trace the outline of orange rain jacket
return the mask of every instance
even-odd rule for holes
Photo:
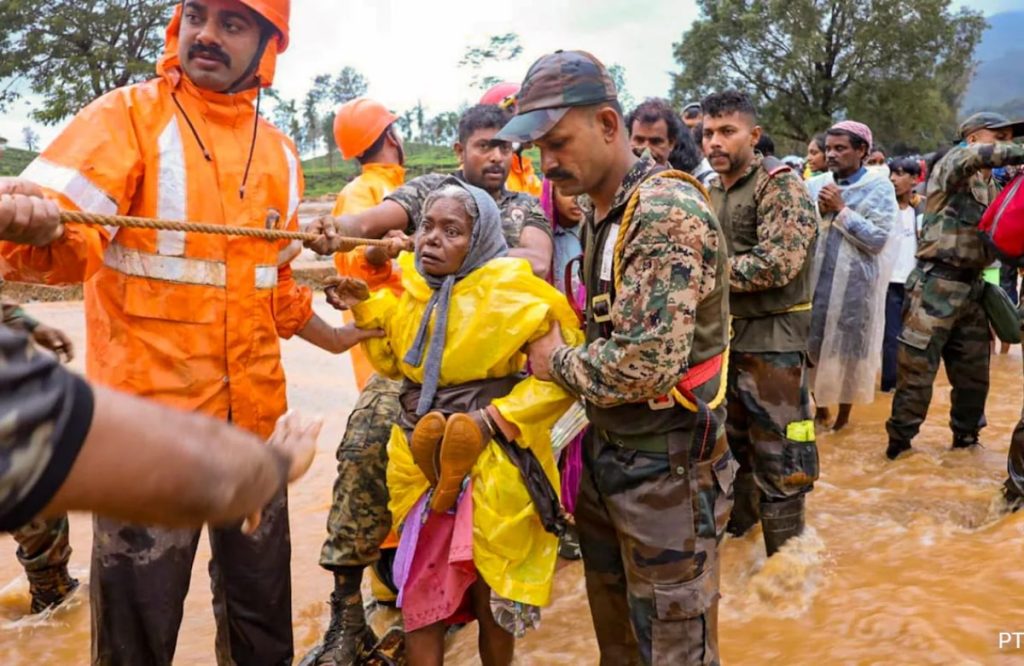
[[[505,187],[511,191],[527,193],[539,199],[543,189],[542,181],[535,172],[531,159],[524,155],[514,155]]]
[[[405,169],[397,164],[368,163],[362,166],[362,174],[347,184],[339,194],[332,212],[333,216],[358,213],[380,204],[385,197],[404,183]],[[392,262],[380,267],[371,265],[365,260],[363,248],[354,251],[335,254],[334,259],[339,275],[360,278],[367,283],[372,292],[387,287],[398,297],[403,293],[400,273]],[[374,372],[373,367],[360,345],[349,351],[358,388],[361,392]],[[350,313],[344,312],[344,322],[351,323],[353,319]]]
[[[302,329],[312,317],[311,293],[294,282],[289,265],[278,265],[278,253],[286,242],[179,232],[69,225],[63,238],[45,248],[0,244],[0,271],[7,278],[55,284],[84,282],[87,329],[87,376],[100,383],[188,410],[196,410],[228,420],[262,436],[268,436],[286,407],[285,380],[280,358],[279,337],[288,337]],[[263,228],[276,212],[282,226],[297,228],[296,213],[304,185],[297,154],[290,140],[261,118],[244,198],[239,194],[253,133],[255,89],[227,96],[198,89],[183,74],[177,55],[180,3],[167,30],[166,50],[157,67],[158,78],[110,92],[89,105],[21,175],[41,185],[66,208],[106,214],[121,214]],[[262,86],[270,86],[277,57],[277,40],[270,40],[258,70]]]

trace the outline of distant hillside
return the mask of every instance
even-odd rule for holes
[[[985,32],[975,54],[980,63],[964,99],[963,108],[964,114],[979,110],[998,110],[1016,116],[1024,116],[1024,10],[998,13],[987,18],[990,26]]]
[[[0,157],[0,176],[15,176],[21,173],[37,154],[33,152],[16,148],[7,147],[2,157]]]

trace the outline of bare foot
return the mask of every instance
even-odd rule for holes
[[[826,407],[817,407],[815,415],[815,420],[816,426],[820,426],[822,428],[827,428],[831,418],[830,410]]]
[[[852,408],[852,404],[840,404],[839,411],[836,420],[831,429],[834,432],[838,432],[848,425]]]

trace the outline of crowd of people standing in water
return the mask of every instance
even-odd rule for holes
[[[760,524],[766,553],[773,556],[805,531],[805,500],[820,475],[816,434],[849,426],[852,406],[873,401],[881,370],[881,390],[894,392],[886,456],[904,456],[924,419],[940,360],[952,383],[952,447],[978,446],[987,390],[994,286],[984,278],[996,257],[977,232],[979,219],[1024,155],[1024,125],[990,112],[971,115],[958,127],[958,142],[942,155],[887,159],[865,123],[841,119],[809,142],[807,158],[777,158],[748,94],[725,89],[679,110],[656,98],[624,111],[608,69],[589,52],[559,50],[535,61],[520,84],[500,84],[461,115],[455,147],[460,171],[405,179],[404,148],[394,115],[381,102],[360,98],[339,108],[333,129],[342,156],[359,161],[362,173],[339,193],[333,214],[311,222],[309,248],[334,257],[338,272],[323,288],[347,323],[338,327],[313,314],[311,291],[294,283],[288,242],[181,231],[62,224],[60,209],[295,230],[303,180],[295,147],[253,108],[289,38],[287,0],[189,0],[176,7],[155,79],[115,91],[84,109],[19,178],[0,181],[0,264],[5,278],[54,284],[85,283],[89,382],[68,373],[29,341],[70,355],[70,344],[10,304],[0,336],[4,434],[0,451],[0,527],[16,533],[36,612],[59,603],[78,585],[68,573],[67,510],[95,510],[90,593],[95,664],[172,663],[200,525],[210,522],[218,663],[291,663],[293,652],[286,484],[308,469],[319,425],[287,414],[278,338],[296,335],[331,353],[350,352],[360,393],[337,451],[338,469],[320,562],[334,577],[329,625],[303,664],[440,664],[449,632],[476,620],[483,664],[511,664],[516,640],[537,626],[550,599],[557,558],[581,559],[601,663],[717,664],[720,551],[725,533],[741,536]],[[1024,505],[1024,422],[1015,429],[1002,496],[1006,512]],[[362,590],[366,572],[376,601],[400,608],[402,622],[380,637],[368,627]],[[354,244],[351,237],[388,240],[374,248]],[[523,152],[531,144],[540,150],[539,170]]]

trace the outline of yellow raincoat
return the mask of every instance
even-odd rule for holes
[[[553,320],[559,323],[568,345],[579,345],[584,341],[575,315],[562,293],[532,274],[529,264],[523,259],[495,258],[455,284],[451,298],[446,345],[441,362],[440,387],[451,386],[488,378],[502,378],[523,370],[526,360],[522,347],[547,333]],[[494,441],[490,442],[472,470],[473,487],[474,563],[486,583],[498,594],[512,600],[537,606],[548,604],[557,553],[557,538],[544,531],[518,470]],[[411,367],[402,360],[412,345],[432,291],[415,267],[413,254],[404,252],[399,258],[405,292],[400,298],[383,289],[352,309],[357,325],[364,328],[383,327],[387,336],[362,343],[377,372],[392,378],[423,382],[423,367]],[[559,488],[558,474],[551,449],[550,428],[572,403],[573,397],[555,384],[527,376],[508,395],[492,403],[523,433],[516,443],[532,449],[554,487]],[[394,425],[389,443],[388,484],[390,496],[389,507],[396,525],[400,525],[430,484],[413,461],[403,429]]]

